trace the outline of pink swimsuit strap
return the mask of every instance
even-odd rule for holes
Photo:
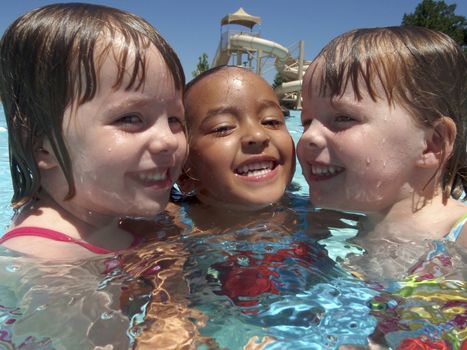
[[[94,253],[99,254],[105,254],[112,253],[112,251],[102,248],[93,245],[84,241],[75,239],[70,237],[63,233],[49,229],[37,227],[18,227],[20,228],[15,228],[4,234],[3,237],[0,237],[0,244],[12,238],[26,236],[32,236],[41,237],[49,239],[56,241],[72,243],[79,245],[88,250]],[[139,243],[140,239],[135,236],[131,246],[133,247]]]

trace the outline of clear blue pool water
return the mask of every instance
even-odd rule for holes
[[[5,228],[11,216],[12,212],[9,205],[9,199],[12,195],[12,189],[9,172],[8,153],[7,136],[6,123],[3,112],[3,108],[0,103],[0,236],[2,235]]]
[[[404,339],[423,336],[427,339],[450,339],[467,327],[467,291],[464,278],[451,277],[434,283],[417,283],[385,275],[386,267],[403,270],[401,259],[407,262],[426,247],[384,243],[381,249],[390,252],[391,257],[383,260],[373,257],[362,264],[376,276],[370,283],[356,278],[340,264],[350,254],[365,257],[361,248],[349,241],[357,232],[355,218],[339,213],[314,212],[309,206],[307,185],[297,162],[297,172],[284,204],[274,208],[274,218],[260,215],[248,225],[214,232],[193,234],[194,227],[189,204],[183,204],[176,218],[180,224],[173,225],[174,218],[166,212],[155,219],[160,225],[157,236],[136,250],[75,264],[40,263],[0,248],[0,349],[131,349],[135,344],[165,350],[176,343],[185,345],[197,339],[197,349],[220,348],[232,350],[241,349],[253,337],[273,336],[274,340],[266,349],[299,349],[332,350],[343,344],[363,345],[377,326],[388,332],[387,339],[394,348]],[[12,212],[8,205],[11,195],[5,121],[0,108],[0,225],[2,232],[9,222]],[[287,123],[292,136],[297,142],[301,132],[299,113],[293,111]],[[455,247],[447,247],[462,276],[465,269],[465,252],[457,252]]]

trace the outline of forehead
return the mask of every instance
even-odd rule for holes
[[[247,70],[231,68],[233,69],[223,69],[205,77],[190,88],[186,95],[186,102],[191,105],[194,103],[201,102],[200,99],[204,100],[204,103],[208,102],[212,103],[219,102],[225,103],[236,102],[235,99],[241,95],[247,95],[249,102],[259,98],[277,99],[273,90],[266,81],[254,73]]]
[[[104,41],[97,49],[95,54],[96,70],[98,74],[98,88],[108,88],[109,85],[116,89],[125,89],[144,90],[146,85],[159,81],[159,85],[167,85],[167,89],[173,88],[174,82],[168,66],[159,50],[153,44],[149,44],[142,50],[137,48],[134,43],[128,43],[122,42],[123,38],[117,37],[115,41],[109,44]]]
[[[304,100],[315,98],[324,98],[332,100],[350,99],[359,101],[363,99],[370,99],[376,102],[378,100],[388,101],[387,93],[380,76],[375,74],[370,74],[365,78],[362,72],[357,71],[356,74],[350,71],[346,64],[340,67],[334,65],[336,69],[343,69],[341,73],[332,72],[332,78],[328,77],[329,71],[326,70],[327,68],[325,59],[321,56],[312,62],[305,73],[303,81],[303,96]]]

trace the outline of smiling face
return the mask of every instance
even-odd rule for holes
[[[70,107],[66,109],[63,121],[63,134],[71,158],[73,174],[75,181],[76,195],[69,200],[61,201],[67,191],[67,184],[61,171],[57,166],[43,170],[44,186],[48,192],[70,212],[76,215],[111,216],[139,216],[150,217],[163,210],[169,199],[170,188],[179,175],[187,150],[184,129],[184,110],[180,91],[176,90],[171,75],[158,50],[152,44],[147,50],[147,62],[146,79],[138,89],[132,88],[125,90],[129,80],[129,74],[125,74],[120,88],[115,89],[117,70],[115,58],[111,51],[104,59],[99,74],[97,94],[91,100],[74,108]],[[44,168],[44,163],[38,162]]]
[[[255,74],[244,69],[230,67],[222,69],[203,78],[190,88],[185,97],[186,116],[189,129],[190,152],[186,168],[195,188],[197,196],[202,202],[216,206],[244,210],[252,210],[259,209],[277,201],[282,197],[285,189],[291,179],[294,169],[294,145],[286,127],[284,117],[275,94],[271,87],[261,78]]]
[[[396,103],[389,105],[386,99],[381,98],[374,101],[364,92],[360,102],[349,85],[340,97],[320,96],[320,76],[322,72],[322,65],[319,60],[309,67],[304,78],[303,87],[303,108],[301,116],[304,131],[297,147],[297,153],[306,179],[310,187],[310,199],[315,206],[320,207],[354,211],[373,212],[381,211],[408,196],[414,191],[420,191],[429,180],[417,164],[426,147],[426,130],[416,126],[412,116],[403,107]],[[384,96],[381,86],[375,84],[378,96]]]

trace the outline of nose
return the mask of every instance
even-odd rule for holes
[[[263,125],[254,125],[253,123],[245,126],[245,130],[241,140],[242,148],[250,150],[258,150],[260,151],[269,144],[270,140],[270,136],[262,126]]]
[[[304,132],[301,137],[299,141],[301,146],[309,150],[318,150],[324,148],[326,144],[325,136],[323,132],[324,127],[318,120],[314,120]]]
[[[167,154],[171,154],[175,152],[179,147],[179,139],[174,132],[170,126],[168,121],[164,118],[160,118],[160,120],[151,127],[151,131],[149,135],[149,149],[151,153],[155,154],[162,153]]]

